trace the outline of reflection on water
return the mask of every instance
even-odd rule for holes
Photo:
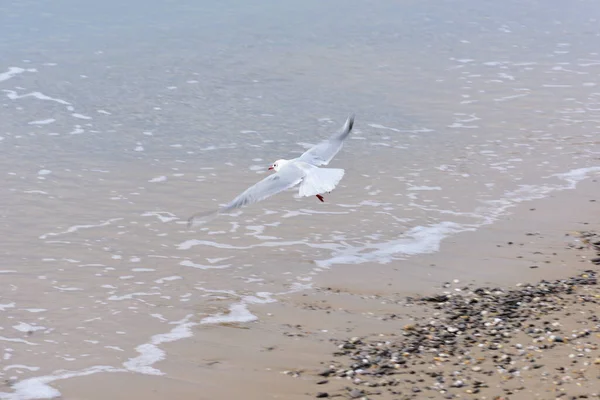
[[[160,344],[191,336],[201,324],[253,320],[249,306],[275,301],[284,293],[310,289],[312,279],[325,269],[349,263],[390,263],[437,249],[442,238],[491,223],[520,202],[572,187],[578,180],[598,172],[600,101],[597,21],[589,17],[600,10],[597,2],[520,2],[464,1],[461,8],[450,2],[409,1],[272,3],[206,2],[98,2],[85,8],[72,1],[12,1],[0,4],[0,165],[2,184],[0,281],[6,289],[0,298],[4,368],[0,377],[16,382],[0,399],[51,397],[59,393],[46,384],[82,374],[128,371],[149,374],[165,374],[154,364],[167,356]],[[332,165],[348,171],[340,186],[321,204],[315,199],[295,199],[290,192],[222,218],[197,231],[186,231],[185,219],[194,212],[213,209],[265,175],[267,166],[277,158],[292,157],[338,128],[350,112],[357,113],[355,131]]]

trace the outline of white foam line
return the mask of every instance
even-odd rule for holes
[[[140,215],[143,216],[154,216],[158,218],[161,222],[168,222],[179,219],[179,218],[175,216],[175,214],[168,212],[164,211],[161,211],[157,212],[146,212]],[[165,214],[169,216],[166,216],[161,214]]]
[[[596,173],[600,173],[600,166],[593,167],[581,168],[572,170],[565,173],[561,173],[550,175],[550,177],[556,177],[567,181],[571,184],[568,189],[574,189],[579,182],[587,178],[589,174]]]
[[[109,366],[95,366],[79,371],[58,371],[51,375],[30,378],[18,382],[12,385],[13,393],[0,392],[0,400],[21,400],[48,399],[60,397],[61,393],[56,389],[48,385],[48,384],[58,380],[62,380],[77,377],[90,375],[103,372],[125,372],[126,370],[116,368]]]
[[[381,129],[385,129],[391,131],[397,132],[401,132],[400,129],[392,128],[378,124],[366,124],[372,128]]]
[[[554,174],[545,178],[557,178],[567,182],[567,184],[522,185],[516,190],[505,193],[502,199],[484,202],[488,206],[478,208],[473,212],[482,218],[482,222],[469,224],[459,224],[454,222],[446,221],[427,226],[418,226],[410,230],[400,239],[379,243],[372,243],[362,246],[348,246],[341,251],[337,251],[332,258],[315,261],[319,267],[329,267],[334,264],[359,264],[367,262],[387,263],[397,259],[406,258],[413,255],[430,253],[438,251],[442,240],[454,234],[476,230],[481,227],[495,222],[512,208],[523,202],[545,198],[551,193],[564,190],[575,189],[578,182],[583,180],[595,173],[600,173],[600,166],[572,170],[565,173]]]
[[[123,366],[129,371],[150,375],[164,375],[163,372],[151,366],[165,358],[165,351],[158,347],[160,344],[172,342],[194,336],[191,328],[199,324],[189,321],[192,315],[187,315],[183,320],[169,323],[176,325],[170,332],[152,336],[149,342],[136,347],[136,350],[140,355],[125,362]]]
[[[288,211],[280,217],[283,218],[291,218],[301,216],[316,214],[327,214],[338,215],[349,214],[349,212],[332,212],[316,211],[300,209],[301,210],[294,210]]]
[[[22,343],[34,346],[35,346],[39,345],[36,343],[30,342],[20,338],[10,338],[2,336],[0,336],[0,341],[12,342],[17,343]]]
[[[438,186],[414,186],[410,187],[406,190],[413,191],[433,191],[442,190],[442,188]]]
[[[99,224],[81,225],[77,225],[69,227],[66,231],[54,233],[53,232],[42,235],[38,238],[45,239],[49,236],[57,236],[61,235],[75,232],[81,229],[87,229],[105,226],[109,225],[114,222],[124,219],[122,218],[115,218],[102,222]]]
[[[170,276],[162,278],[161,278],[154,281],[156,283],[161,284],[165,282],[166,281],[171,281],[183,279],[181,276]]]
[[[527,94],[519,94],[507,96],[495,99],[493,100],[497,102],[502,102],[510,100],[519,98],[524,97],[529,95],[529,93],[525,93]]]
[[[153,178],[147,181],[149,182],[152,183],[162,182],[167,180],[167,177],[165,176],[160,176]]]
[[[62,393],[48,384],[56,381],[99,373],[116,372],[135,372],[150,375],[165,375],[162,371],[152,366],[166,357],[165,351],[161,349],[159,345],[185,339],[193,336],[192,328],[200,323],[190,322],[191,314],[179,321],[170,322],[171,325],[176,325],[171,331],[161,334],[157,334],[151,337],[149,342],[135,347],[139,355],[123,363],[124,369],[110,366],[94,366],[78,371],[57,371],[50,375],[31,378],[20,381],[12,385],[13,393],[0,392],[0,400],[21,400],[48,399],[60,397]],[[230,306],[231,313],[226,315],[218,315],[207,317],[200,322],[203,324],[230,322],[248,322],[257,318],[247,310],[247,304],[261,304],[270,303],[275,301],[268,292],[262,292],[252,296],[244,296],[240,302]],[[38,367],[14,366],[14,368],[28,368],[32,370]],[[122,351],[119,347],[104,346],[110,348]]]
[[[253,296],[243,296],[240,302],[232,304],[227,313],[213,315],[213,316],[206,317],[199,322],[203,324],[238,323],[249,322],[259,319],[247,309],[249,304],[265,304],[275,302],[277,301],[271,297],[271,293],[265,292],[260,292]]]
[[[202,245],[224,249],[234,249],[239,250],[250,249],[258,247],[278,247],[298,245],[304,245],[312,248],[333,249],[338,246],[334,244],[317,244],[301,241],[273,242],[264,242],[247,246],[235,246],[228,244],[214,242],[210,241],[192,239],[181,243],[177,247],[178,250],[186,250],[196,246]]]
[[[325,214],[334,215],[342,215],[349,214],[349,212],[345,211],[338,211],[340,212],[332,211],[321,211],[306,209],[300,209],[298,210],[286,210],[286,214],[282,215],[282,218],[289,218],[298,216],[309,215]]]
[[[23,332],[33,332],[41,330],[45,330],[48,328],[41,326],[33,325],[23,322],[19,322],[19,324],[13,326],[14,329]]]
[[[13,308],[15,307],[15,303],[13,302],[9,303],[0,304],[0,311],[3,311],[9,308]]]
[[[72,287],[63,287],[53,286],[53,288],[58,290],[61,291],[66,291],[64,292],[71,291],[83,291],[83,289],[82,288]]]
[[[27,124],[31,125],[44,125],[52,123],[56,121],[56,119],[50,118],[48,119],[32,121]]]
[[[140,292],[138,293],[133,293],[121,296],[116,296],[114,295],[109,297],[108,300],[115,301],[127,300],[132,299],[136,296],[148,296],[159,295],[162,293],[160,292],[156,292],[144,293]]]
[[[0,274],[7,273],[15,273],[18,271],[14,270],[0,270]]]
[[[26,190],[22,192],[28,194],[43,194],[47,195],[48,193],[44,191],[38,190]]]
[[[482,219],[482,216],[472,212],[460,212],[435,208],[434,208],[412,202],[407,204],[409,206],[418,208],[425,211],[432,212],[436,212],[442,214],[446,214],[472,218],[477,219]]]
[[[40,92],[32,92],[22,95],[18,95],[16,91],[10,90],[3,90],[3,92],[7,93],[7,97],[12,100],[23,99],[21,98],[32,97],[42,100],[53,101],[65,105],[71,105],[71,103],[61,99],[51,97],[44,94]]]
[[[204,318],[201,322],[203,324],[217,324],[221,323],[248,322],[254,321],[258,318],[251,313],[248,309],[246,304],[242,303],[236,303],[230,306],[227,314],[219,314],[212,316]]]
[[[228,256],[230,257],[211,258],[206,258],[206,259],[210,264],[214,264],[221,261],[225,261],[225,260],[233,258],[233,256]]]
[[[542,87],[551,88],[570,88],[573,86],[569,84],[543,84]]]
[[[391,145],[387,143],[379,142],[373,142],[369,143],[369,145],[374,146],[391,147]]]
[[[184,319],[169,323],[176,326],[169,332],[152,336],[149,342],[135,347],[140,355],[123,363],[124,369],[110,366],[94,366],[78,371],[57,371],[50,375],[31,378],[20,381],[12,385],[13,393],[0,392],[0,400],[25,400],[58,398],[62,395],[58,390],[50,386],[49,383],[70,378],[90,375],[98,373],[115,372],[134,372],[152,375],[165,375],[162,371],[152,367],[155,363],[164,359],[167,354],[157,346],[166,343],[172,342],[193,336],[192,328],[199,324],[189,321],[192,315],[188,315]],[[112,348],[122,351],[119,347]]]
[[[185,260],[180,262],[180,265],[193,268],[205,270],[210,269],[222,269],[227,268],[231,266],[230,264],[224,265],[204,265],[195,263],[189,260]]]
[[[72,116],[79,119],[90,120],[93,118],[82,114],[76,113],[72,113]]]
[[[40,367],[36,367],[28,366],[20,364],[13,364],[15,365],[10,365],[3,368],[4,371],[7,371],[13,369],[19,369],[23,370],[36,371],[40,369]]]
[[[368,262],[378,262],[384,264],[392,261],[394,257],[407,256],[432,253],[438,251],[442,240],[450,235],[467,231],[475,230],[475,228],[448,221],[446,221],[429,226],[418,226],[406,232],[403,238],[386,242],[379,243],[375,243],[364,246],[347,247],[344,251],[338,252],[335,256],[325,260],[316,260],[318,267],[327,268],[334,264],[358,264]]]
[[[5,81],[12,78],[17,75],[21,74],[25,72],[37,72],[37,70],[35,69],[26,69],[18,67],[9,67],[7,72],[0,73],[0,82]]]

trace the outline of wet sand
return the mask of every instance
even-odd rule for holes
[[[100,374],[59,381],[55,384],[65,399],[137,398],[158,399],[169,397],[181,399],[299,399],[320,397],[401,399],[406,398],[476,398],[545,399],[598,394],[597,383],[600,341],[598,321],[594,319],[600,291],[595,284],[594,274],[599,268],[589,261],[597,256],[597,250],[581,236],[581,232],[598,231],[598,181],[589,178],[573,190],[562,191],[549,198],[521,204],[506,218],[479,231],[460,234],[444,242],[439,252],[385,265],[338,266],[317,277],[314,290],[282,297],[280,302],[250,308],[260,318],[256,322],[194,327],[193,338],[164,345],[168,359],[155,365],[167,376],[146,376],[135,374]],[[448,315],[454,308],[441,301],[422,300],[450,294],[469,297],[476,288],[522,291],[528,284],[578,277],[587,274],[586,284],[566,283],[569,288],[543,298],[537,311],[518,315],[506,322],[520,321],[536,330],[528,333],[507,327],[498,349],[468,345],[459,340],[451,355],[425,352],[401,355],[402,363],[389,374],[371,375],[375,366],[357,367],[354,355],[369,349],[398,346],[433,318],[444,324]],[[476,343],[492,343],[490,330],[478,325],[464,334],[473,336],[473,329],[479,329],[483,336]],[[435,383],[438,376],[443,376],[443,383]],[[597,241],[598,235],[587,239]]]

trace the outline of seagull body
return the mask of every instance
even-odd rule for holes
[[[328,139],[314,146],[298,157],[290,160],[280,159],[274,162],[268,169],[276,172],[265,178],[249,188],[218,210],[200,214],[196,214],[189,219],[188,226],[203,223],[219,215],[241,207],[255,203],[298,185],[299,185],[299,197],[317,196],[323,202],[323,193],[331,192],[337,185],[344,175],[344,170],[335,168],[319,168],[320,166],[327,165],[342,148],[345,140],[353,129],[354,116],[350,116],[339,133],[335,134]]]

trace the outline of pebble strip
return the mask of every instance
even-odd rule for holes
[[[553,281],[542,281],[536,284],[520,284],[513,289],[483,287],[477,288],[464,287],[458,291],[427,297],[407,299],[407,304],[424,306],[429,312],[415,323],[401,327],[396,335],[381,335],[369,338],[356,337],[336,342],[338,349],[334,354],[335,358],[326,369],[318,373],[319,390],[316,394],[317,398],[340,397],[344,398],[367,399],[380,395],[390,399],[457,398],[505,400],[518,393],[520,398],[565,399],[594,398],[600,395],[600,292],[597,285],[597,273],[593,270],[588,270],[575,277]],[[600,254],[600,236],[588,232],[581,235],[582,241]],[[326,391],[328,384],[341,381],[348,383],[342,390]],[[595,258],[590,261],[597,266],[600,258]]]

